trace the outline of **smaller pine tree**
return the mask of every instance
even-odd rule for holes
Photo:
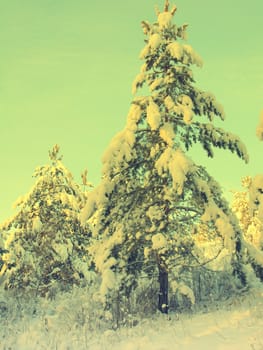
[[[17,213],[2,226],[5,238],[5,246],[8,252],[3,255],[3,264],[0,275],[5,275],[5,288],[25,292],[32,292],[42,296],[53,293],[57,290],[66,290],[74,284],[79,285],[84,283],[90,278],[89,265],[89,260],[86,249],[89,243],[89,236],[80,225],[79,214],[86,200],[86,195],[74,181],[71,174],[62,163],[59,154],[59,148],[56,144],[49,153],[50,164],[36,168],[33,176],[37,179],[35,184],[28,194],[18,199],[16,205],[19,209]]]

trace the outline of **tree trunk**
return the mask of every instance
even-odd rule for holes
[[[158,309],[163,313],[168,314],[168,272],[166,268],[162,265],[159,264],[158,269],[159,267],[159,286],[160,284],[159,296]]]
[[[236,261],[234,262],[233,269],[233,273],[240,281],[243,287],[245,287],[247,284],[247,280],[246,275],[244,271],[243,260],[243,256],[244,252],[243,251],[243,247],[241,233],[239,230],[238,232],[236,232],[236,256]]]

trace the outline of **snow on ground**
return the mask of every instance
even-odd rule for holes
[[[151,321],[147,320],[139,326],[133,329],[122,330],[117,333],[118,340],[116,344],[115,339],[116,335],[113,333],[108,335],[111,340],[115,343],[109,348],[116,350],[166,350],[170,349],[191,350],[257,350],[263,350],[263,292],[259,293],[253,293],[247,298],[243,300],[239,298],[223,305],[212,312],[192,314],[177,314],[170,315],[170,320],[165,317],[159,317]],[[94,350],[108,349],[100,344]]]
[[[99,329],[99,321],[95,331],[91,333],[85,323],[77,322],[74,307],[62,310],[63,318],[47,310],[42,316],[19,319],[14,316],[9,320],[1,318],[0,339],[0,350],[7,350],[117,350],[166,350],[170,349],[191,350],[263,350],[263,290],[252,291],[247,295],[228,300],[223,303],[214,303],[201,311],[193,311],[182,314],[171,313],[168,317],[160,314],[156,315],[150,319],[144,319],[135,327],[125,327],[116,331]]]
[[[144,328],[139,329],[134,337],[120,341],[120,344],[113,346],[112,349],[121,350],[166,350],[170,349],[195,350],[199,349],[206,350],[216,349],[225,350],[249,350],[247,349],[258,350],[263,349],[263,329],[262,331],[263,321],[257,317],[262,317],[263,315],[254,315],[248,309],[233,311],[218,311],[211,313],[201,315],[189,316],[181,316],[176,320],[173,316],[171,321],[165,321],[149,324]],[[99,346],[98,349],[103,349]]]

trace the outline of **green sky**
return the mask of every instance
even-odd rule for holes
[[[162,8],[163,1],[157,0],[110,1],[106,0],[0,0],[0,155],[1,159],[0,204],[0,219],[6,219],[12,212],[12,205],[16,198],[28,192],[34,182],[32,174],[36,166],[46,164],[48,160],[48,150],[56,143],[60,144],[65,164],[79,182],[81,170],[88,168],[90,182],[99,183],[101,164],[100,159],[112,136],[123,128],[131,99],[131,84],[141,65],[138,55],[144,45],[140,24],[141,20],[155,21],[154,4]],[[263,145],[254,135],[260,112],[263,108],[262,94],[263,90],[263,65],[262,24],[263,2],[259,0],[244,1],[240,0],[199,0],[179,0],[174,3],[179,7],[174,19],[177,24],[189,23],[189,43],[204,59],[204,67],[195,76],[199,88],[213,92],[225,108],[227,119],[221,126],[239,135],[246,145],[250,155],[250,164],[246,165],[234,155],[224,151],[216,151],[214,160],[207,160],[206,155],[197,147],[192,155],[196,162],[206,165],[209,171],[222,185],[225,190],[238,189],[241,176],[263,173],[261,157]]]

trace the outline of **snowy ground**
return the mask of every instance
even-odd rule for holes
[[[86,350],[164,350],[172,349],[189,350],[263,350],[263,290],[256,290],[245,296],[241,296],[210,307],[208,311],[190,312],[186,314],[169,314],[169,319],[163,315],[157,315],[150,319],[142,320],[136,327],[126,327],[116,331],[110,330],[97,329],[93,332],[88,331],[87,324],[76,318],[76,309],[69,307],[57,308],[57,312],[61,311],[62,318],[47,309],[43,314],[36,317],[24,317],[18,320],[14,314],[12,319],[1,318],[0,349],[5,350]]]

